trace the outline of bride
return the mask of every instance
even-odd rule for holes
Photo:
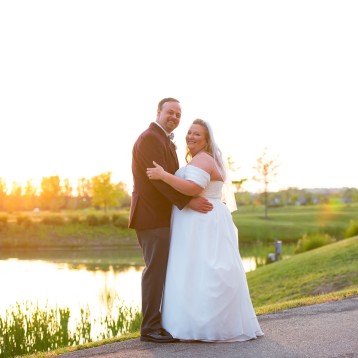
[[[230,185],[221,152],[214,140],[212,129],[208,123],[200,119],[195,119],[186,134],[187,151],[186,158],[188,164],[180,169],[173,175],[164,171],[162,167],[153,161],[154,168],[147,168],[147,174],[150,180],[161,180],[186,195],[207,197],[213,204],[215,209],[205,215],[187,208],[180,210],[173,206],[170,249],[162,307],[162,326],[176,338],[183,340],[194,340],[216,342],[229,342],[250,340],[263,335],[252,304],[245,274],[238,248],[238,233],[230,212],[236,210],[236,205],[232,191],[221,201],[226,188]]]

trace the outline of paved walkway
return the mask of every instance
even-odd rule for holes
[[[351,358],[358,357],[358,297],[340,301],[292,309],[273,314],[263,315],[258,317],[265,336],[255,340],[235,343],[183,343],[161,344],[142,342],[138,339],[115,343],[61,355],[60,358],[80,358],[85,357],[112,358],[116,357],[123,358],[187,358],[196,357],[209,358],[213,357],[228,358],[238,357],[253,358],[276,358],[285,357],[289,358],[314,357],[337,357]]]

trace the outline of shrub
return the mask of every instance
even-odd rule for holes
[[[87,216],[86,220],[88,225],[91,226],[99,226],[100,224],[100,222],[98,216],[93,214],[91,214]]]
[[[91,226],[97,226],[106,225],[111,223],[111,220],[109,216],[107,215],[101,215],[91,214],[87,216],[86,220],[88,225]]]
[[[0,221],[1,223],[5,223],[6,224],[8,220],[8,216],[6,215],[0,215]]]
[[[65,221],[64,217],[60,216],[56,216],[54,215],[52,216],[47,216],[42,219],[42,223],[49,225],[62,225],[66,222]]]
[[[8,222],[8,216],[6,215],[0,215],[0,231],[1,229],[6,227]]]
[[[315,234],[307,235],[305,234],[300,240],[299,238],[297,245],[295,249],[295,253],[300,253],[314,249],[331,243],[335,241],[332,237],[327,234]]]
[[[69,222],[72,224],[77,224],[81,222],[80,216],[74,215],[75,216],[70,216],[69,218]]]
[[[16,218],[16,220],[18,225],[26,226],[27,227],[31,225],[32,223],[32,221],[29,216],[21,215]]]
[[[355,221],[351,220],[345,232],[345,238],[349,238],[358,235],[358,221]]]
[[[126,228],[128,228],[128,217],[120,214],[113,214],[112,217],[112,222],[114,226],[125,229]]]
[[[111,220],[109,216],[107,215],[101,215],[103,216],[99,216],[99,221],[100,225],[105,225],[110,224]]]

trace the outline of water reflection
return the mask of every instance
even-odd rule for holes
[[[32,255],[33,259],[4,258],[0,259],[0,275],[3,286],[8,288],[2,292],[0,300],[0,312],[17,302],[29,301],[38,303],[40,307],[48,304],[53,306],[68,307],[77,310],[81,307],[89,306],[91,312],[103,313],[110,308],[115,297],[119,297],[127,306],[139,306],[141,289],[140,282],[143,265],[133,265],[116,262],[111,264],[102,259],[97,258],[98,263],[87,259],[78,259],[70,263],[60,262],[54,262],[36,259],[34,254],[21,252],[18,256],[27,257]],[[256,270],[257,262],[256,257],[247,257],[242,260],[246,272]],[[47,252],[50,256],[49,260],[57,261],[59,257]],[[68,257],[66,261],[72,261]]]
[[[252,257],[242,257],[242,262],[246,273],[247,272],[253,271],[262,266],[266,265],[266,257],[262,256],[263,257],[250,256]]]
[[[91,249],[65,250],[66,249],[42,249],[32,250],[22,249],[14,250],[4,250],[0,251],[0,260],[8,260],[13,258],[15,259],[31,261],[42,261],[61,264],[66,263],[70,268],[77,269],[85,268],[90,271],[93,270],[109,271],[112,267],[114,271],[122,271],[127,268],[135,266],[143,266],[143,261],[141,251],[139,247],[135,246],[133,247],[107,249],[99,249],[101,248]]]
[[[68,307],[74,316],[79,316],[81,308],[88,307],[93,318],[101,317],[111,311],[114,300],[118,298],[128,307],[140,307],[140,281],[142,266],[133,266],[117,272],[111,267],[106,271],[98,270],[94,271],[88,270],[86,266],[74,268],[65,263],[53,263],[37,260],[26,260],[10,259],[8,260],[0,260],[0,275],[3,285],[7,289],[2,291],[0,302],[0,315],[3,315],[8,308],[16,303],[32,302],[37,304],[39,308],[52,307]]]
[[[244,266],[245,272],[247,272],[255,270],[257,265],[255,257],[245,257],[247,258],[242,258],[243,268]]]

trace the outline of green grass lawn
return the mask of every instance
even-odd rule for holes
[[[285,242],[297,242],[304,234],[321,233],[326,233],[337,239],[343,238],[346,230],[351,220],[358,221],[358,204],[344,205],[346,204],[338,204],[334,205],[293,206],[268,209],[268,219],[264,219],[264,207],[239,207],[237,211],[233,213],[233,219],[239,231],[239,235],[240,243],[270,243],[276,239]]]

